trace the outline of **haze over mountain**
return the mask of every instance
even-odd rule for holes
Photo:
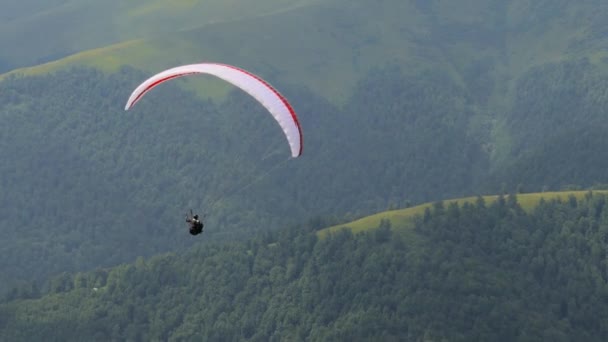
[[[194,244],[240,239],[321,216],[330,221],[353,218],[394,207],[475,194],[596,187],[608,184],[608,139],[606,134],[608,5],[599,0],[567,1],[563,0],[345,1],[266,0],[262,1],[3,1],[0,9],[0,137],[0,253],[0,289],[70,271],[107,267],[163,252],[183,250]],[[304,156],[290,161],[285,141],[267,113],[252,99],[217,80],[178,80],[153,91],[129,113],[122,111],[128,95],[143,79],[165,68],[205,60],[236,64],[267,79],[291,101],[299,115],[304,131]],[[183,225],[183,216],[190,208],[209,213],[203,239],[191,239]]]
[[[12,48],[3,50],[1,61],[5,64],[0,69],[5,70],[17,67],[33,65],[61,58],[73,53],[134,39],[154,37],[165,33],[200,27],[219,22],[233,21],[245,18],[266,15],[305,5],[313,1],[307,0],[263,0],[251,2],[228,0],[179,0],[170,2],[137,0],[128,2],[115,0],[104,1],[86,0],[71,1],[61,0],[42,1],[38,0],[15,1],[7,0],[2,3],[2,12],[0,16],[0,45]]]

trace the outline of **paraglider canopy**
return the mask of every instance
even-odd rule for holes
[[[128,99],[125,110],[132,108],[148,91],[162,83],[180,77],[197,74],[206,74],[215,76],[228,82],[238,87],[253,97],[265,107],[279,124],[288,141],[293,159],[302,155],[303,148],[302,133],[298,118],[293,108],[286,98],[267,82],[261,78],[247,71],[234,66],[224,64],[212,63],[200,63],[175,67],[161,72],[147,79],[136,88]]]

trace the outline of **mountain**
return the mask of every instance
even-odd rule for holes
[[[484,1],[474,0],[449,3],[438,1],[408,1],[386,0],[370,4],[339,0],[321,2],[307,1],[300,2],[267,3],[277,11],[256,12],[233,20],[217,20],[167,28],[160,34],[154,33],[123,39],[112,45],[97,44],[95,49],[78,52],[68,57],[30,68],[12,70],[18,74],[38,74],[78,65],[92,66],[113,73],[126,64],[151,73],[179,64],[207,60],[237,64],[282,84],[303,85],[335,105],[344,107],[368,74],[389,65],[399,67],[406,77],[416,77],[430,69],[441,75],[464,95],[461,111],[468,111],[467,134],[477,138],[491,157],[498,163],[497,172],[505,167],[502,163],[521,156],[521,150],[538,148],[526,139],[538,135],[536,142],[551,138],[553,134],[574,135],[584,121],[589,125],[581,130],[604,124],[601,110],[606,102],[601,94],[605,81],[608,59],[604,50],[606,5],[598,0],[587,0],[575,3],[564,1]],[[227,95],[228,88],[217,83],[196,82],[187,84],[187,89],[197,89],[203,96],[216,98]],[[230,5],[189,2],[225,13],[230,13]],[[552,127],[550,137],[538,133],[537,121]],[[579,122],[575,127],[563,127],[563,120],[577,115]],[[133,3],[131,12],[149,14]],[[170,10],[158,10],[170,17]],[[182,23],[191,23],[186,15]],[[89,42],[98,41],[86,35]],[[125,27],[119,32],[132,32]]]
[[[378,213],[355,220],[351,222],[343,223],[318,230],[317,234],[320,238],[324,238],[329,235],[337,233],[345,229],[352,231],[354,234],[370,229],[374,229],[382,225],[384,221],[389,222],[392,229],[402,231],[409,230],[416,223],[416,219],[425,214],[426,211],[436,206],[438,202],[426,203],[403,209],[395,209]],[[607,194],[605,190],[592,191],[564,191],[541,193],[535,193],[513,194],[506,196],[516,196],[518,204],[521,208],[527,212],[533,212],[542,201],[564,201],[572,199],[581,201],[592,193],[603,195]],[[500,195],[494,195],[490,196],[482,196],[462,198],[440,201],[444,206],[457,205],[459,206],[470,205],[483,200],[484,204],[493,205],[496,201],[505,200]]]
[[[608,149],[605,133],[606,81],[605,34],[606,5],[599,1],[396,1],[267,1],[258,3],[178,1],[170,5],[146,2],[18,2],[3,13],[0,43],[7,47],[0,56],[5,71],[0,86],[0,229],[3,234],[0,285],[6,287],[63,272],[107,267],[158,253],[180,250],[202,242],[184,234],[183,215],[191,208],[209,213],[204,241],[232,240],[317,217],[357,217],[396,207],[477,194],[585,188],[608,184],[603,165]],[[283,138],[262,108],[248,97],[220,82],[175,81],[154,91],[127,114],[121,110],[131,90],[147,76],[166,67],[200,60],[213,60],[236,64],[263,76],[289,98],[299,114],[304,131],[304,156],[287,162]],[[23,69],[42,60],[51,62]],[[199,16],[201,6],[210,10]]]
[[[76,63],[115,69],[124,64],[151,71],[176,64],[207,60],[219,60],[281,75],[281,79],[305,85],[344,100],[357,81],[371,68],[395,62],[416,73],[419,69],[440,68],[477,95],[482,103],[491,100],[493,105],[503,103],[502,95],[510,93],[520,76],[532,68],[549,63],[586,58],[605,69],[605,55],[600,48],[605,42],[603,31],[605,4],[598,0],[587,0],[576,3],[557,1],[530,2],[525,0],[495,1],[474,0],[457,2],[384,0],[374,4],[337,0],[320,2],[310,1],[272,1],[268,0],[251,10],[247,2],[191,1],[156,7],[147,3],[131,2],[124,8],[117,8],[118,1],[97,2],[104,10],[87,24],[96,27],[95,32],[118,32],[114,46],[87,33],[78,33],[97,49],[72,56],[65,60],[24,72],[41,72]],[[113,30],[100,30],[99,26],[108,24],[104,13],[114,13]],[[90,8],[95,2],[80,1],[77,8]],[[157,16],[171,23],[164,26]],[[242,17],[236,19],[237,7]],[[130,20],[129,14],[141,20]],[[80,48],[72,52],[81,52],[87,48]],[[42,44],[31,44],[37,48]]]
[[[171,2],[138,0],[126,2],[115,0],[104,1],[84,0],[75,1],[57,0],[46,1],[34,0],[17,1],[5,0],[0,17],[0,45],[5,47],[0,55],[0,71],[26,66],[30,66],[54,60],[79,52],[125,41],[159,36],[165,33],[195,28],[201,28],[213,23],[239,20],[245,18],[261,16],[307,5],[312,0],[261,0],[254,3],[240,0],[225,1],[215,0],[180,0]]]
[[[138,256],[180,249],[197,241],[186,234],[182,216],[191,208],[209,213],[205,239],[228,239],[322,215],[374,212],[404,198],[402,187],[408,187],[413,192],[406,196],[414,202],[433,198],[439,190],[453,196],[470,189],[483,159],[474,139],[467,139],[460,124],[441,123],[441,116],[418,115],[432,107],[451,112],[450,103],[458,99],[451,88],[439,86],[422,77],[402,83],[403,78],[393,70],[388,90],[402,92],[401,99],[417,124],[407,127],[394,125],[394,107],[370,121],[365,117],[370,103],[364,91],[352,104],[353,110],[343,111],[304,88],[280,87],[298,109],[305,134],[305,151],[302,157],[290,161],[285,139],[264,109],[248,97],[235,91],[222,103],[204,101],[172,84],[150,95],[150,100],[138,103],[137,111],[124,112],[122,107],[133,83],[142,73],[127,69],[108,75],[91,69],[71,69],[50,75],[8,79],[0,84],[2,127],[0,154],[7,163],[1,165],[2,185],[3,249],[8,256],[2,260],[6,284],[34,276],[40,278],[64,270],[82,269],[132,260]],[[421,89],[425,84],[445,92],[446,102],[440,102]],[[405,128],[408,134],[392,134],[379,141],[376,137]],[[415,142],[427,145],[428,154],[421,153]],[[386,80],[384,71],[368,81]],[[437,158],[443,151],[452,154],[454,158]],[[470,158],[460,158],[462,151],[468,151]],[[390,146],[404,146],[398,152]],[[416,159],[405,163],[409,155]],[[442,172],[449,167],[454,169],[449,173]]]
[[[604,341],[608,337],[606,300],[608,275],[603,240],[608,232],[606,196],[589,192],[578,200],[575,196],[543,201],[527,213],[518,203],[515,195],[487,204],[481,196],[473,202],[436,203],[406,229],[392,227],[392,221],[384,220],[380,225],[356,234],[346,230],[319,239],[314,231],[322,221],[263,234],[250,240],[196,247],[184,255],[164,255],[113,268],[55,277],[43,288],[34,284],[11,294],[0,306],[0,337],[4,340],[143,340],[380,340],[521,341],[540,340],[565,341],[582,338],[586,341]]]

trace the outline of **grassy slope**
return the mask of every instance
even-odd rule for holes
[[[14,11],[14,17],[0,21],[0,46],[9,47],[0,53],[0,59],[18,66],[36,65],[44,61],[53,60],[74,53],[135,39],[156,36],[160,34],[204,26],[211,23],[236,20],[300,6],[317,0],[260,0],[255,2],[240,0],[195,0],[155,1],[133,0],[129,1],[113,0],[104,1],[84,0],[72,0],[38,5],[30,4],[27,10]]]
[[[381,10],[371,13],[355,6],[343,8],[338,0],[335,5],[327,4],[306,6],[304,2],[241,19],[206,25],[186,31],[130,41],[82,52],[62,59],[31,68],[20,69],[13,72],[27,75],[45,73],[74,65],[87,65],[111,72],[126,64],[151,72],[182,63],[189,63],[201,60],[217,60],[238,65],[285,82],[302,83],[332,98],[345,98],[349,93],[350,87],[357,81],[357,77],[374,66],[396,61],[403,65],[417,59],[421,61],[425,56],[416,57],[414,45],[408,41],[409,33],[404,36],[398,31],[392,31],[378,24],[383,20],[394,24],[403,19],[401,15],[381,19],[386,13]],[[399,13],[410,13],[405,30],[413,30],[420,24],[415,8],[408,5],[400,5]],[[369,22],[363,15],[369,15]]]
[[[419,215],[423,215],[427,208],[432,208],[434,203],[426,203],[420,205],[404,209],[392,210],[379,213],[356,220],[348,223],[332,226],[318,231],[318,236],[322,238],[329,234],[334,233],[343,229],[349,229],[354,233],[377,228],[380,224],[381,220],[389,220],[392,228],[399,230],[408,230],[411,226],[412,220]],[[589,191],[561,191],[559,192],[529,193],[516,195],[518,202],[524,210],[529,211],[534,209],[541,199],[548,200],[565,200],[571,196],[581,200]],[[467,197],[465,198],[453,199],[444,201],[444,205],[448,206],[454,202],[461,206],[465,203],[474,203],[478,197]],[[482,196],[487,205],[499,199],[497,195]],[[599,193],[606,194],[608,191],[597,191],[596,189],[595,193]]]
[[[500,112],[509,107],[510,89],[520,75],[535,66],[556,61],[586,57],[603,66],[607,63],[603,51],[597,48],[607,40],[600,29],[606,12],[597,9],[602,4],[596,0],[586,0],[579,2],[513,0],[509,1],[461,0],[457,2],[429,2],[424,5],[398,0],[386,0],[369,7],[369,3],[340,0],[323,1],[265,0],[253,6],[241,1],[208,1],[180,0],[168,8],[159,1],[152,2],[136,1],[127,4],[114,0],[105,3],[107,8],[115,9],[122,5],[112,24],[122,33],[151,30],[151,19],[168,23],[183,18],[177,29],[195,28],[148,38],[137,39],[83,52],[50,63],[14,71],[25,75],[45,73],[75,65],[91,65],[110,72],[125,64],[152,72],[178,64],[201,60],[218,60],[243,66],[275,81],[288,82],[307,85],[334,101],[349,96],[351,86],[369,69],[389,63],[396,63],[406,67],[406,71],[440,67],[474,93],[479,93],[480,89],[491,89],[487,99],[478,101],[479,124],[473,122],[471,130],[486,128],[485,122],[491,122],[493,151],[498,155],[508,150],[510,136],[501,126]],[[38,18],[58,18],[93,4],[68,2],[38,14]],[[195,86],[211,96],[222,95],[227,88],[220,82],[197,81]],[[483,70],[470,69],[480,63],[487,65]],[[26,18],[7,24],[16,27]],[[237,4],[242,16],[234,15]],[[88,37],[85,30],[81,37]],[[204,7],[206,11],[195,11]]]
[[[255,6],[239,0],[226,1],[212,0],[204,1],[182,0],[169,7],[161,2],[131,2],[127,5],[114,0],[96,10],[101,18],[111,14],[111,28],[100,29],[107,22],[88,18],[79,12],[95,4],[63,5],[30,21],[51,20],[65,22],[78,18],[70,27],[79,27],[78,31],[70,30],[61,36],[73,45],[66,51],[79,51],[93,43],[97,48],[46,64],[16,71],[25,74],[44,73],[77,64],[91,65],[106,70],[115,70],[125,63],[152,73],[173,65],[204,60],[217,60],[240,65],[284,82],[305,84],[337,103],[348,96],[352,85],[371,68],[395,62],[411,72],[427,68],[442,69],[474,93],[489,92],[479,104],[479,112],[482,117],[509,109],[509,93],[519,76],[534,66],[569,59],[588,57],[595,63],[606,65],[605,53],[596,48],[606,40],[594,28],[603,16],[594,12],[595,0],[587,0],[575,5],[552,4],[539,9],[537,3],[524,0],[500,1],[462,0],[457,3],[440,2],[424,5],[404,1],[388,0],[372,5],[341,0],[321,1],[309,0],[264,0]],[[21,22],[10,24],[8,30],[0,26],[0,34],[18,36],[10,28],[30,27]],[[63,45],[53,40],[36,42],[36,50],[48,43],[54,49]],[[497,124],[494,139],[508,141]],[[24,53],[13,49],[8,52],[21,59]],[[104,42],[119,42],[101,48]],[[581,23],[579,16],[592,18]],[[55,50],[47,55],[60,54]]]

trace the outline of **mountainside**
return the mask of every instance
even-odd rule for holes
[[[13,79],[0,83],[1,115],[0,155],[7,163],[2,164],[2,211],[4,238],[6,284],[18,279],[132,260],[137,256],[175,249],[196,242],[184,233],[183,216],[189,208],[209,213],[206,238],[228,238],[307,219],[314,216],[373,212],[406,198],[416,202],[434,198],[438,191],[453,197],[471,188],[484,160],[475,141],[466,137],[461,124],[441,122],[443,116],[419,115],[437,107],[441,113],[463,114],[451,109],[451,102],[459,100],[451,87],[434,83],[428,77],[406,80],[395,70],[390,71],[392,80],[387,87],[401,98],[413,125],[397,124],[392,102],[368,102],[368,93],[352,99],[352,110],[340,110],[305,89],[282,87],[299,112],[304,132],[305,150],[303,157],[289,161],[287,145],[276,125],[260,105],[237,91],[220,104],[201,100],[173,85],[168,85],[137,105],[137,111],[124,112],[122,107],[131,85],[141,74],[132,70],[108,75],[88,69],[74,69],[54,75]],[[378,113],[371,122],[366,116],[369,104],[387,106],[386,113]],[[386,79],[386,72],[370,75],[369,82]],[[444,102],[433,99],[438,90],[446,94]],[[420,145],[426,145],[426,153],[420,153]],[[461,158],[463,151],[470,154],[469,158]],[[398,152],[390,146],[404,146]],[[453,156],[437,158],[443,152]],[[435,89],[430,95],[425,87]]]
[[[213,23],[239,20],[244,18],[262,16],[295,8],[316,2],[315,0],[260,0],[255,2],[239,0],[176,0],[171,2],[134,0],[128,2],[117,0],[100,1],[90,0],[43,0],[3,0],[0,16],[0,46],[5,47],[0,54],[0,73],[17,67],[30,66],[54,60],[75,53],[112,44],[135,39],[156,37],[165,33],[194,28],[200,28]]]
[[[249,10],[249,4],[238,0],[233,3],[202,1],[179,2],[170,9],[131,1],[128,9],[116,8],[118,2],[97,3],[109,13],[115,13],[114,30],[124,36],[117,45],[76,55],[62,61],[23,72],[44,72],[68,65],[85,64],[115,70],[124,63],[152,72],[164,67],[203,60],[216,60],[274,73],[281,81],[307,85],[334,100],[347,98],[358,80],[371,68],[391,63],[400,64],[404,70],[437,69],[447,73],[474,95],[481,106],[490,101],[492,106],[509,105],[508,96],[520,76],[536,66],[586,57],[606,69],[606,52],[600,48],[605,42],[604,29],[608,10],[602,0],[533,2],[525,0],[498,1],[464,0],[456,2],[387,0],[371,3],[336,0],[320,2],[310,1],[267,1]],[[124,16],[131,13],[140,14],[144,34],[133,34],[139,22]],[[104,42],[89,35],[78,33],[96,47],[105,46]],[[165,26],[155,21],[157,11],[173,24]],[[501,108],[481,108],[492,113]],[[88,2],[80,2],[79,8],[90,6]],[[236,17],[235,13],[242,13],[240,19],[228,20]],[[89,23],[99,26],[99,19]],[[70,52],[86,50],[82,48]]]
[[[205,60],[231,63],[254,71],[282,84],[308,87],[312,92],[338,106],[345,106],[370,72],[396,65],[406,77],[416,77],[431,69],[461,93],[460,111],[467,111],[466,134],[476,138],[493,160],[500,162],[509,161],[525,148],[535,149],[540,146],[529,144],[531,138],[541,143],[554,135],[576,135],[581,125],[604,128],[602,109],[606,106],[604,92],[608,58],[604,45],[608,8],[601,0],[532,2],[523,0],[497,1],[464,0],[456,2],[386,0],[374,3],[335,0],[323,2],[307,1],[289,1],[278,4],[268,0],[268,6],[277,10],[252,13],[233,20],[220,20],[216,12],[231,13],[230,6],[212,3],[189,2],[190,6],[209,6],[213,22],[179,26],[190,22],[180,10],[189,6],[175,6],[175,17],[165,14],[169,18],[184,18],[175,29],[121,40],[115,45],[97,44],[96,48],[38,66],[12,71],[24,75],[45,73],[78,65],[93,66],[113,73],[126,64],[151,74],[171,66]],[[207,97],[225,96],[230,89],[215,82],[191,81],[181,83]],[[151,23],[152,11],[143,11],[141,3],[132,3],[130,12],[141,13],[143,23]],[[538,133],[538,122],[551,126],[549,137]],[[563,120],[573,117],[579,122],[573,127],[563,125]],[[128,25],[131,21],[117,17],[117,22]],[[98,41],[83,33],[90,43]],[[386,96],[388,101],[393,101],[390,91]],[[130,32],[126,27],[116,31]]]
[[[375,228],[383,224],[383,221],[390,222],[390,226],[395,230],[409,230],[414,226],[418,217],[424,215],[426,211],[436,206],[438,202],[427,203],[403,209],[395,209],[370,215],[347,223],[343,223],[322,229],[317,231],[317,235],[321,238],[323,238],[330,234],[334,234],[346,229],[356,233]],[[461,207],[467,204],[473,204],[477,202],[482,201],[488,205],[492,205],[497,201],[508,199],[511,196],[516,196],[519,206],[528,213],[533,212],[541,202],[552,201],[565,201],[569,199],[582,200],[592,194],[606,195],[608,191],[604,190],[594,190],[593,192],[587,191],[564,191],[541,193],[511,194],[506,196],[496,195],[461,198],[442,201],[444,206],[457,205]]]
[[[179,250],[201,241],[231,240],[316,217],[357,217],[386,209],[442,199],[516,190],[541,191],[608,185],[605,110],[608,106],[605,46],[608,10],[602,1],[397,1],[266,1],[259,2],[223,1],[132,2],[104,1],[20,2],[1,14],[0,45],[11,47],[0,52],[0,68],[7,71],[0,83],[0,229],[3,234],[0,288],[62,272],[105,267],[161,252]],[[263,109],[247,96],[220,82],[175,81],[152,92],[127,114],[122,109],[130,91],[151,73],[172,65],[210,59],[236,64],[264,77],[284,93],[298,111],[304,131],[304,156],[288,161],[283,137]],[[191,208],[209,214],[204,240],[187,237],[182,217]],[[48,60],[53,62],[26,69],[13,68]]]
[[[318,224],[267,233],[249,241],[201,246],[181,256],[164,255],[113,268],[56,277],[44,288],[34,285],[12,293],[0,306],[0,338],[13,341],[46,340],[196,340],[364,340],[535,341],[539,340],[566,341],[582,339],[586,341],[604,341],[608,338],[606,298],[608,291],[607,261],[604,240],[608,231],[606,196],[588,193],[584,198],[544,201],[528,213],[519,206],[514,195],[487,205],[482,198],[461,205],[437,203],[416,219],[406,234],[387,220],[374,229],[356,235],[345,231],[317,240],[314,230]]]

